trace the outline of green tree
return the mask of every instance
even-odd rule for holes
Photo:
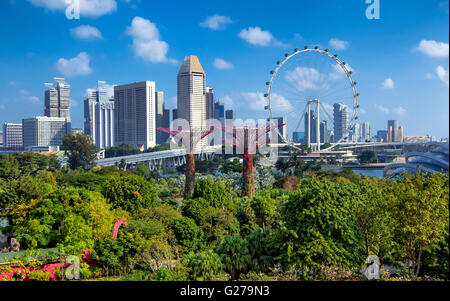
[[[439,242],[444,238],[448,227],[449,211],[449,179],[448,175],[438,174],[431,175],[418,172],[414,174],[404,172],[394,185],[390,186],[391,211],[395,222],[394,233],[395,241],[397,244],[400,258],[410,263],[417,277],[420,272],[422,255],[424,248]]]
[[[75,136],[71,134],[63,137],[62,142],[63,140],[62,148],[65,152],[65,154],[68,158],[68,163],[71,169],[76,169],[80,167],[87,170],[95,166],[95,161],[97,157],[98,150],[96,146],[92,142],[91,138],[89,136],[78,134]]]
[[[291,193],[288,200],[282,210],[282,220],[286,234],[281,235],[287,238],[291,237],[295,238],[284,252],[289,252],[284,258],[290,258],[292,264],[296,264],[302,268],[317,271],[324,266],[333,266],[350,267],[359,266],[364,259],[364,250],[361,230],[357,227],[356,222],[351,210],[351,205],[357,193],[353,184],[334,182],[324,179],[320,180],[313,177],[304,179],[297,190]],[[291,235],[289,231],[293,231],[295,235]]]
[[[265,231],[261,229],[257,229],[245,238],[248,243],[248,247],[250,258],[250,265],[252,271],[261,272],[268,272],[270,268],[274,266],[274,251],[271,246],[269,242],[269,231]]]
[[[230,193],[231,189],[226,182],[222,181],[215,181],[208,179],[197,181],[192,199],[204,198],[210,205],[216,208],[230,208],[232,205],[232,197]]]
[[[240,274],[244,272],[248,267],[250,263],[251,258],[248,247],[248,242],[239,236],[226,236],[222,241],[216,248],[216,253],[219,254],[220,258],[225,270],[230,274],[232,280],[237,280]]]
[[[256,220],[259,226],[263,228],[263,229],[270,225],[274,222],[274,218],[276,211],[276,200],[271,198],[270,194],[264,192],[256,195],[251,201],[251,206],[255,214]]]
[[[357,223],[363,234],[366,255],[377,255],[382,263],[386,260],[390,259],[394,249],[394,241],[393,232],[394,222],[389,208],[388,197],[383,191],[385,185],[392,184],[390,180],[364,177],[358,180],[357,186],[355,188],[359,190],[353,204],[353,210]]]
[[[187,250],[195,252],[203,247],[204,234],[201,228],[195,224],[194,220],[190,218],[183,217],[178,219],[173,220],[169,226],[169,227],[173,232],[176,239],[179,245],[181,245],[187,252]]]
[[[113,177],[105,184],[104,194],[108,201],[112,204],[114,208],[121,208],[129,212],[134,212],[141,208],[148,208],[156,204],[157,196],[156,189],[151,184],[141,177],[134,175],[126,175],[122,176]]]

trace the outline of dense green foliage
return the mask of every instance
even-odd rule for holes
[[[133,175],[127,175],[125,176],[113,177],[105,184],[105,197],[111,202],[115,208],[121,208],[127,211],[132,212],[138,209],[149,207],[155,203],[157,196],[156,191],[152,185],[141,177]]]
[[[25,153],[0,156],[0,213],[8,218],[10,226],[0,230],[19,239],[22,251],[57,247],[66,254],[80,255],[84,249],[90,249],[97,268],[82,267],[86,278],[104,276],[132,280],[157,281],[214,280],[362,280],[361,267],[369,254],[378,256],[381,263],[398,269],[397,275],[387,276],[385,271],[382,279],[389,280],[401,276],[407,279],[448,279],[449,263],[449,180],[448,175],[405,174],[397,180],[360,177],[348,169],[338,173],[317,171],[314,163],[304,163],[293,155],[291,159],[276,163],[282,173],[275,174],[269,169],[258,167],[255,174],[256,196],[252,198],[238,197],[241,175],[231,169],[226,174],[220,166],[215,175],[199,175],[192,199],[183,200],[184,177],[176,174],[167,177],[151,172],[145,164],[126,171],[117,168],[61,169],[55,157]],[[112,226],[119,218],[126,218],[129,226],[121,226],[117,240],[112,238]],[[33,279],[43,279],[44,275],[36,275]]]

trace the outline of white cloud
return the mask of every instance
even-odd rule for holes
[[[276,40],[274,36],[268,31],[267,30],[263,30],[259,27],[250,27],[247,29],[243,29],[238,35],[240,38],[253,45],[258,46],[268,46],[272,45],[277,46],[282,46],[283,44]]]
[[[393,79],[389,78],[386,78],[382,83],[381,85],[383,89],[393,89],[395,85]]]
[[[436,73],[439,79],[448,87],[449,87],[449,70],[444,68],[443,66],[438,66],[436,69]]]
[[[90,63],[90,58],[88,54],[84,52],[80,52],[77,56],[68,60],[64,58],[60,58],[56,64],[56,69],[59,73],[65,77],[73,77],[87,75],[91,73],[92,71],[89,65]]]
[[[80,40],[89,40],[102,39],[102,35],[98,28],[88,25],[83,25],[78,27],[77,27],[70,30],[71,34],[76,38]]]
[[[332,66],[332,72],[330,72],[329,76],[331,80],[345,79],[347,76],[347,75],[343,68],[338,64],[336,64]],[[345,66],[347,70],[353,72],[351,73],[355,73],[354,69],[349,65],[347,63]]]
[[[225,59],[220,58],[216,58],[214,62],[214,67],[220,70],[229,70],[234,68],[233,64],[224,60]]]
[[[153,23],[148,20],[141,17],[135,17],[132,22],[131,26],[127,28],[126,33],[132,37],[133,41],[131,47],[136,56],[140,57],[146,61],[153,62],[160,62],[176,63],[176,60],[167,58],[167,54],[169,49],[169,45],[165,41],[161,41],[159,31],[154,23]]]
[[[116,0],[79,0],[80,6],[80,17],[98,18],[99,17],[116,11],[117,7]],[[65,12],[69,5],[67,4],[66,0],[28,0],[32,5],[45,8],[49,10]]]
[[[448,57],[449,55],[449,44],[447,43],[442,42],[438,42],[434,40],[422,40],[419,45],[416,49],[417,50],[428,56],[433,57]]]
[[[248,105],[251,110],[258,111],[263,111],[268,103],[263,93],[257,92],[245,92],[241,93],[242,101]],[[290,102],[284,97],[280,95],[276,94],[271,94],[271,106],[277,110],[277,112],[285,112],[283,113],[292,112],[293,108]]]
[[[401,106],[393,109],[392,108],[392,112],[397,115],[402,116],[404,116],[406,114],[406,110],[402,107]]]
[[[21,89],[19,92],[19,98],[21,101],[33,104],[39,104],[40,102],[39,98],[36,96],[31,95],[27,90]]]
[[[208,28],[214,31],[219,30],[224,30],[228,24],[233,24],[233,20],[229,17],[227,16],[223,16],[216,14],[215,15],[207,17],[205,21],[201,22],[200,25],[202,27]]]
[[[329,42],[329,45],[335,49],[338,50],[343,50],[349,47],[349,42],[347,41],[341,40],[336,38],[332,38]]]
[[[385,107],[381,105],[374,104],[375,109],[385,114],[389,114],[390,113],[390,109]]]
[[[327,81],[327,75],[320,73],[317,69],[313,68],[305,67],[297,67],[293,70],[286,71],[285,78],[288,82],[292,83],[295,89],[300,92],[303,92],[307,90],[322,90],[328,88]]]
[[[426,73],[425,76],[426,79],[433,79],[434,77],[435,76],[431,73]]]
[[[226,96],[221,99],[224,104],[226,108],[232,108],[234,107],[234,103],[233,99],[229,96]]]

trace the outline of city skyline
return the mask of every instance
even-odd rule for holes
[[[44,82],[53,77],[65,77],[71,88],[72,127],[77,128],[83,127],[83,101],[87,89],[100,79],[112,84],[123,84],[142,81],[156,81],[159,91],[164,91],[167,110],[176,108],[176,75],[185,55],[197,55],[204,68],[217,99],[236,112],[236,118],[264,118],[268,116],[261,106],[266,82],[275,63],[283,54],[303,45],[318,45],[328,47],[349,62],[355,71],[361,107],[360,121],[371,123],[372,137],[378,130],[385,130],[387,120],[396,119],[404,126],[406,136],[431,135],[440,138],[448,137],[448,114],[448,14],[440,5],[441,1],[429,1],[425,3],[400,2],[395,4],[381,1],[381,20],[367,20],[365,16],[365,1],[352,1],[348,4],[328,3],[319,10],[320,3],[312,4],[305,1],[290,5],[298,8],[294,27],[288,17],[293,13],[284,9],[285,3],[269,1],[272,6],[284,10],[287,18],[272,20],[261,17],[266,10],[260,7],[253,7],[254,13],[249,15],[252,2],[243,4],[240,13],[216,4],[198,3],[206,8],[187,19],[181,13],[171,12],[180,18],[165,18],[170,15],[166,6],[145,3],[117,1],[116,10],[92,18],[82,13],[80,20],[67,20],[63,11],[44,6],[47,1],[40,1],[41,5],[34,5],[35,1],[6,1],[1,4],[2,17],[11,23],[11,31],[3,29],[5,43],[0,56],[0,65],[4,71],[0,76],[0,121],[12,123],[35,116],[41,116],[44,99]],[[330,32],[309,26],[307,20],[313,17],[319,22],[327,20]],[[58,36],[58,47],[48,48],[55,35],[32,35],[35,30],[45,30]],[[161,53],[140,51],[153,44],[166,45]],[[333,10],[339,13],[346,11],[346,22],[339,23],[340,18],[329,14]],[[206,41],[221,39],[226,47],[218,47]],[[419,21],[413,16],[419,9],[424,14]],[[396,23],[396,14],[402,14],[402,24]],[[23,36],[23,41],[12,40],[17,35]],[[20,17],[15,20],[11,19],[12,12]],[[42,39],[42,43],[34,42],[36,38]],[[37,27],[30,31],[30,24]],[[352,24],[358,24],[357,30]],[[183,7],[187,4],[176,4]]]

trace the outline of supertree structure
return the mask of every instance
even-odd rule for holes
[[[194,153],[195,149],[198,143],[211,134],[217,130],[221,130],[220,127],[212,126],[205,130],[185,129],[173,130],[165,128],[158,128],[158,130],[166,133],[172,136],[182,144],[186,151],[185,160],[186,160],[185,183],[184,199],[188,199],[192,198],[194,191],[196,182],[195,158]]]
[[[227,134],[234,138],[232,140],[226,138],[224,142],[236,147],[236,152],[243,155],[243,164],[242,187],[242,196],[246,196],[252,199],[255,195],[254,159],[254,154],[256,154],[257,150],[271,141],[271,139],[266,137],[267,134],[273,130],[283,126],[285,124],[280,124],[272,124],[265,126],[258,126],[252,127],[248,126],[236,127],[233,125],[228,125],[223,126],[223,131]]]

